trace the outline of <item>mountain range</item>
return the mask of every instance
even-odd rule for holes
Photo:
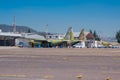
[[[25,26],[16,26],[16,32],[21,32],[19,33],[23,32],[27,32],[26,33],[30,30],[30,32],[35,32],[36,34],[37,31],[29,27]],[[0,28],[2,31],[3,32],[13,32],[13,26],[4,24],[0,24]]]
[[[47,34],[44,32],[39,32],[27,26],[18,26],[17,24],[16,28],[16,32],[23,33],[37,33],[37,34],[45,36]],[[11,25],[4,24],[0,24],[0,28],[2,32],[13,32],[13,26]]]
[[[111,42],[117,42],[117,39],[114,37],[102,37],[100,38],[104,41]]]

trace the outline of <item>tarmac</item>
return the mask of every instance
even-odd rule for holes
[[[104,49],[89,48],[85,48],[81,49],[77,48],[27,48],[9,47],[0,47],[0,80],[106,80],[106,78],[110,78],[110,80],[120,80],[120,49],[102,48]]]

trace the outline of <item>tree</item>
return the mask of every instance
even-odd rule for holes
[[[31,31],[32,30],[28,29],[28,33],[31,33]]]
[[[89,32],[92,34],[94,33],[92,31],[91,28]]]
[[[94,39],[100,41],[101,40],[97,33],[96,32],[95,30],[93,34],[93,36],[96,38]]]
[[[93,34],[95,38],[96,40],[97,35],[96,31],[95,30]]]
[[[120,29],[116,34],[116,38],[118,43],[120,43]]]

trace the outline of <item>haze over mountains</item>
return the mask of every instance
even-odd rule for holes
[[[37,32],[37,31],[33,29],[26,26],[16,26],[17,33],[18,32],[28,32],[29,29],[31,32]],[[3,32],[13,32],[13,26],[4,24],[0,24],[0,28],[2,31]]]
[[[17,24],[16,29],[16,31],[20,33],[28,33],[29,29],[31,33],[36,33],[44,36],[45,34],[45,32],[39,32],[27,26],[18,26]],[[0,28],[2,31],[3,32],[13,32],[13,26],[11,25],[4,24],[0,24]]]
[[[117,42],[116,38],[114,37],[102,37],[100,38],[104,41],[111,42]]]

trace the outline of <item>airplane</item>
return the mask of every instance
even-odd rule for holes
[[[82,40],[74,40],[74,36],[73,32],[72,27],[69,27],[67,32],[64,38],[59,40],[48,40],[48,41],[50,44],[50,46],[58,46],[65,47],[69,46],[69,47],[75,44],[80,42]]]
[[[33,41],[29,43],[33,45],[33,44],[37,45],[35,44],[41,44],[42,47],[59,47],[57,46],[62,47],[69,47],[77,43],[81,42],[81,40],[74,40],[74,36],[73,32],[72,27],[69,27],[65,36],[63,39],[56,40],[52,39],[51,41],[51,39],[47,39],[44,41],[38,40],[33,42]],[[82,32],[79,36],[80,38],[81,34],[82,34],[82,36],[84,31],[82,31]]]

